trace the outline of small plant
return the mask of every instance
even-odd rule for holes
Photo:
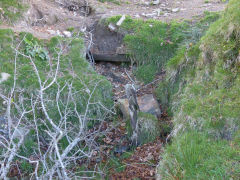
[[[39,45],[37,41],[31,40],[33,41],[26,39],[28,38],[24,38],[25,47],[25,51],[26,55],[30,55],[32,57],[40,58],[42,60],[48,60],[49,58],[47,50],[43,48]]]
[[[143,65],[137,68],[138,69],[134,72],[137,78],[142,81],[146,84],[152,82],[154,80],[156,72],[157,72],[157,67],[154,65],[149,64],[147,65]]]

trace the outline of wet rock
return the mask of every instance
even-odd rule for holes
[[[147,94],[145,95],[137,98],[138,104],[141,112],[143,112],[151,114],[155,116],[156,117],[160,117],[161,115],[161,111],[158,104],[157,100],[153,97],[153,94]],[[129,114],[128,105],[129,107],[128,100],[126,99],[119,99],[118,102],[119,105],[118,106],[122,114],[124,119],[128,119],[129,118]]]

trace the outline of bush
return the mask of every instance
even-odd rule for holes
[[[0,30],[0,48],[4,50],[0,55],[0,73],[7,73],[11,77],[2,82],[0,88],[0,116],[6,114],[7,124],[2,126],[8,128],[6,129],[1,126],[0,137],[2,145],[0,153],[0,161],[4,159],[7,163],[0,167],[0,179],[5,178],[13,161],[17,161],[21,164],[21,169],[29,173],[33,173],[36,177],[46,179],[56,176],[55,172],[64,166],[64,170],[59,170],[57,176],[59,177],[64,175],[66,179],[76,172],[71,167],[77,159],[85,159],[91,157],[93,148],[92,144],[96,144],[96,138],[101,131],[96,127],[102,128],[96,125],[94,131],[89,130],[94,125],[102,123],[110,113],[113,106],[111,84],[106,78],[97,74],[86,60],[84,56],[83,40],[79,37],[70,38],[65,38],[55,37],[49,41],[36,39],[30,33],[21,33],[17,36],[10,30]]]

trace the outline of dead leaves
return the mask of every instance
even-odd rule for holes
[[[158,164],[160,153],[161,153],[162,143],[160,140],[155,141],[157,142],[145,144],[141,147],[137,147],[134,153],[131,157],[124,160],[123,163],[127,165],[124,171],[120,173],[116,173],[116,172],[111,175],[112,180],[118,180],[133,179],[137,178],[142,179],[155,179],[155,169],[157,164]]]

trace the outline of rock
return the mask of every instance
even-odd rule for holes
[[[121,29],[116,27],[116,25],[110,23],[107,27],[104,23],[102,23],[97,21],[93,26],[88,28],[89,32],[90,31],[92,30],[93,38],[93,44],[90,50],[92,54],[95,61],[99,61],[120,62],[130,62],[130,60],[126,55],[123,44],[123,39],[126,33],[125,31]]]
[[[8,80],[8,79],[11,75],[7,73],[3,72],[2,74],[1,72],[0,84],[3,82]]]
[[[158,103],[154,97],[153,98],[153,94],[147,94],[143,96],[138,98],[138,102],[140,109],[140,111],[151,114],[157,117],[160,117],[161,115],[161,111],[159,107]]]
[[[47,33],[48,32],[52,35],[57,35],[57,32],[55,30],[47,29]]]
[[[113,32],[117,30],[116,29],[115,24],[114,26],[111,22],[108,26],[109,30]]]
[[[157,9],[153,12],[157,13],[157,16],[160,16],[161,14],[161,9]]]
[[[168,13],[164,13],[164,15],[162,16],[166,17],[170,14]]]
[[[145,95],[137,98],[138,104],[141,112],[143,112],[151,114],[155,116],[156,117],[160,117],[161,115],[161,111],[159,107],[158,103],[155,99],[152,94],[147,94]],[[129,117],[128,105],[128,100],[126,99],[119,99],[118,101],[119,105],[118,106],[122,114],[124,119],[128,119]]]
[[[177,12],[181,9],[177,8],[174,8],[173,10],[172,8],[172,12],[176,13]]]
[[[121,25],[124,21],[126,18],[126,17],[127,16],[123,15],[116,24],[117,26],[121,26]]]
[[[64,36],[69,38],[72,37],[72,33],[69,31],[63,31],[63,34]]]
[[[141,15],[137,14],[136,13],[135,18],[140,18],[140,16]]]
[[[118,102],[118,107],[120,110],[122,114],[124,119],[128,119],[130,117],[128,108],[129,104],[127,99],[119,99]]]
[[[46,24],[50,26],[56,24],[58,21],[58,19],[56,15],[54,14],[48,14],[50,15],[45,15],[44,18],[44,22],[45,20]]]
[[[151,3],[154,5],[158,5],[160,2],[160,0],[155,0]]]
[[[149,4],[150,6],[150,2],[144,2],[144,4],[148,6]]]
[[[63,37],[63,34],[58,30],[57,29],[56,33],[58,36]]]

